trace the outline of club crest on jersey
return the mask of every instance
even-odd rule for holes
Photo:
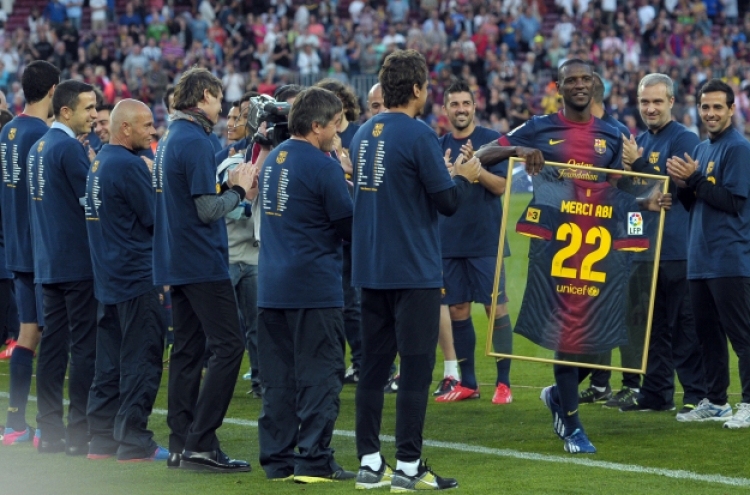
[[[707,174],[708,174],[712,173],[715,165],[715,163],[714,161],[710,161],[707,166],[706,173]]]
[[[285,162],[288,152],[286,151],[281,151],[278,155],[276,159],[276,163],[281,164]]]
[[[91,171],[94,173],[96,173],[98,169],[99,163],[101,163],[97,160],[93,163]]]
[[[44,146],[44,141],[41,141],[38,146],[37,149],[38,152],[41,152]]]
[[[375,125],[372,134],[375,137],[379,137],[381,134],[384,127],[384,124],[380,123],[376,124]]]
[[[594,149],[597,154],[603,155],[606,151],[606,140],[602,139],[595,139],[594,142]]]
[[[11,141],[15,138],[16,134],[16,128],[11,128],[9,131],[8,137]]]
[[[220,194],[221,192],[221,186],[218,182],[216,185],[216,194]]]
[[[651,152],[649,158],[649,162],[650,164],[654,164],[658,163],[660,152]]]
[[[643,235],[643,217],[641,212],[628,212],[628,235]]]

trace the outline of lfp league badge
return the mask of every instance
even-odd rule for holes
[[[628,235],[643,235],[643,217],[641,212],[628,212]]]

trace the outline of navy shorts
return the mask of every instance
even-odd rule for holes
[[[443,275],[445,295],[441,303],[445,305],[454,305],[467,302],[476,302],[488,306],[492,304],[492,296],[497,258],[493,256],[488,257],[466,258],[443,258]],[[497,304],[504,304],[508,301],[505,289],[505,267],[503,263],[498,286],[498,295]]]
[[[14,272],[15,295],[17,304],[20,323],[37,323],[39,327],[44,327],[42,285],[34,283],[34,273],[28,272]]]

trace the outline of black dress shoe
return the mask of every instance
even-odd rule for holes
[[[182,458],[182,453],[176,452],[170,452],[167,461],[167,465],[168,469],[174,469],[179,468]]]
[[[52,441],[40,440],[38,447],[38,453],[60,453],[65,451],[66,447],[65,440],[59,439],[61,440]]]
[[[83,444],[75,444],[67,445],[65,449],[66,455],[73,456],[78,456],[87,455],[89,450],[89,446],[87,442]]]
[[[247,472],[251,471],[251,465],[245,461],[231,459],[222,451],[219,449],[213,451],[201,452],[183,451],[180,467],[184,469],[200,471],[225,472]]]

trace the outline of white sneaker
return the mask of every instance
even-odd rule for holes
[[[719,405],[712,404],[708,399],[702,399],[694,410],[684,413],[678,413],[676,417],[677,421],[684,422],[722,421],[726,421],[732,418],[732,409],[729,404]]]
[[[750,427],[750,403],[740,403],[736,405],[737,409],[737,413],[733,415],[731,419],[724,423],[723,428],[735,429],[744,428]]]

